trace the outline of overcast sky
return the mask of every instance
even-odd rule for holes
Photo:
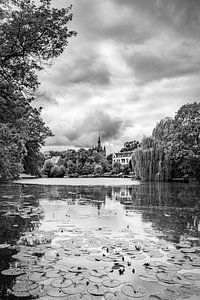
[[[110,151],[118,150],[124,142],[136,139],[141,139],[143,135],[150,135],[157,122],[167,116],[173,116],[180,106],[189,102],[199,101],[200,87],[200,70],[199,66],[200,58],[200,0],[57,0],[53,0],[55,6],[60,7],[73,3],[73,20],[70,24],[70,28],[78,32],[78,36],[69,40],[69,45],[63,55],[56,59],[53,67],[39,74],[41,83],[40,91],[45,93],[37,104],[43,106],[43,117],[54,133],[55,137],[47,139],[47,145],[62,149],[70,146],[83,147],[89,147],[96,143],[98,132],[101,132],[103,142]]]

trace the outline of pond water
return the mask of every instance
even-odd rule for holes
[[[18,183],[0,185],[0,299],[69,299],[73,300],[82,299],[113,299],[124,300],[140,298],[153,300],[182,299],[200,299],[200,186],[196,185],[182,184],[139,183],[126,179],[84,179],[62,180],[22,180]]]

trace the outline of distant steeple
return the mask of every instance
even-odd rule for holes
[[[99,131],[98,144],[98,148],[102,147],[101,146],[101,140],[100,133]]]

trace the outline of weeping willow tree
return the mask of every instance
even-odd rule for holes
[[[147,181],[169,181],[171,176],[170,177],[171,171],[171,165],[168,153],[165,150],[161,143],[151,137],[147,138],[144,138],[142,142],[142,146],[134,151],[132,158],[132,167],[135,172],[137,178]]]

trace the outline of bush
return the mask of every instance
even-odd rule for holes
[[[57,166],[59,165],[55,165],[51,168],[49,177],[64,177],[65,173],[66,173],[65,169],[63,165]]]

